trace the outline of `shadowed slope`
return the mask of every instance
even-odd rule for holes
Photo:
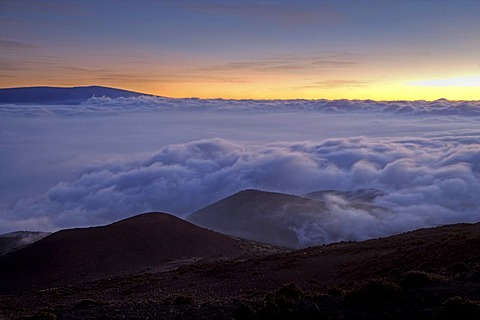
[[[299,241],[298,236],[294,229],[296,216],[300,213],[304,213],[308,212],[320,214],[326,210],[326,205],[322,202],[285,194],[260,191],[258,190],[244,190],[193,213],[187,217],[187,220],[204,227],[220,232],[256,241],[287,247],[295,248],[299,246]]]
[[[478,312],[476,317],[464,317],[461,309],[449,316],[437,317],[445,308],[445,302],[460,295],[469,308],[480,305],[480,223],[451,225],[414,231],[398,235],[361,242],[344,242],[248,259],[215,260],[204,263],[196,263],[166,272],[150,273],[101,280],[43,292],[32,292],[12,297],[0,297],[0,318],[16,320],[21,316],[41,315],[44,310],[51,310],[58,319],[143,319],[147,318],[164,319],[386,319],[416,319],[420,320],[443,319],[479,319]],[[367,284],[380,284],[373,287]]]
[[[258,190],[244,190],[193,213],[186,219],[198,225],[220,232],[251,240],[292,248],[298,248],[345,240],[359,240],[354,238],[345,239],[343,235],[333,228],[327,229],[324,225],[331,224],[331,220],[338,219],[331,210],[349,210],[360,211],[371,216],[385,214],[386,210],[380,207],[364,203],[350,202],[341,201],[337,203],[278,193],[267,192]]]
[[[32,87],[6,88],[0,89],[0,103],[38,104],[79,104],[94,96],[99,97],[119,98],[120,97],[134,97],[144,95],[148,95],[140,93],[126,90],[99,86],[70,87],[48,87]]]
[[[152,267],[164,266],[168,262],[184,259],[215,257],[230,257],[240,255],[244,252],[240,241],[199,227],[168,214],[156,213],[146,213],[105,226],[79,229],[61,230],[25,248],[6,255],[0,262],[0,284],[5,284],[4,290],[33,287],[46,287],[81,282],[86,280],[139,271]]]

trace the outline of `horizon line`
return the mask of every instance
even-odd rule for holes
[[[318,100],[337,101],[345,100],[350,101],[363,101],[386,102],[411,102],[422,101],[431,102],[438,101],[461,102],[478,102],[480,99],[451,99],[440,97],[442,98],[430,99],[383,99],[361,98],[336,98],[332,99],[326,98],[304,98],[300,97],[290,98],[241,98],[215,97],[209,97],[187,96],[177,97],[162,95],[134,90],[128,88],[107,86],[95,84],[88,85],[61,86],[41,85],[24,86],[12,87],[0,87],[0,90],[18,89],[41,88],[49,88],[70,89],[81,88],[96,87],[103,88],[126,91],[139,94],[140,95],[171,99],[187,99],[210,100],[219,100],[242,101],[292,101],[297,100],[314,101]]]

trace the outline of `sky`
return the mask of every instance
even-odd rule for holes
[[[475,0],[339,0],[335,1],[279,0],[162,0],[158,1],[140,0],[82,0],[0,0],[0,87],[36,86],[40,85],[57,86],[101,85],[172,97],[228,98],[239,99],[321,99],[432,100],[443,98],[454,100],[480,100],[480,2]]]

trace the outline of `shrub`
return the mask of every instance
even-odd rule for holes
[[[400,288],[395,284],[386,280],[382,279],[371,279],[371,280],[361,283],[356,286],[351,290],[346,293],[344,300],[346,303],[357,304],[363,303],[366,304],[370,304],[397,296],[400,292]]]
[[[344,296],[344,291],[338,288],[329,288],[327,294],[332,297],[336,297],[339,298]]]
[[[57,315],[51,312],[41,312],[34,315],[28,316],[24,316],[16,319],[19,320],[57,320]]]
[[[101,305],[105,304],[103,302],[92,299],[84,299],[77,302],[75,306],[78,309],[84,309]]]
[[[454,272],[455,273],[461,273],[468,272],[470,269],[468,265],[466,263],[462,262],[457,262],[449,267],[450,271]]]
[[[304,297],[304,292],[298,285],[293,282],[285,284],[278,290],[275,292],[270,292],[265,295],[263,301],[263,308],[261,308],[261,313],[265,316],[270,316],[283,310],[284,311],[288,309],[294,308],[295,306],[302,297]]]
[[[242,319],[248,319],[253,313],[253,312],[252,308],[244,303],[240,303],[233,311],[233,315],[232,313],[233,318],[237,320]]]
[[[190,296],[186,296],[180,295],[178,296],[176,296],[173,301],[173,305],[190,305],[194,304],[194,298]]]
[[[402,288],[405,289],[411,288],[422,287],[430,284],[434,281],[433,280],[432,276],[428,273],[421,271],[408,271],[404,276],[400,283]]]
[[[458,296],[446,300],[443,305],[443,310],[438,314],[437,319],[458,319],[467,320],[480,319],[480,301],[474,301],[464,298],[458,297]]]
[[[303,296],[304,292],[296,283],[292,282],[291,283],[285,284],[279,289],[276,295],[278,296],[282,296],[291,299],[296,300]]]

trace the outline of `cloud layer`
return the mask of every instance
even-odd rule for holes
[[[329,197],[327,220],[309,212],[298,215],[301,219],[284,218],[285,224],[293,228],[304,245],[343,240],[356,240],[385,235],[420,227],[448,223],[480,220],[479,183],[480,159],[479,102],[437,100],[432,102],[422,101],[375,102],[355,100],[230,100],[174,99],[142,96],[135,98],[112,99],[97,97],[75,106],[0,105],[0,233],[18,230],[56,230],[60,228],[105,224],[140,212],[154,210],[170,212],[182,216],[243,189],[252,188],[296,194],[328,189],[342,190],[379,189],[384,195],[375,199],[375,204],[388,210],[376,212],[360,209],[340,197]]]
[[[362,113],[408,115],[465,116],[480,116],[480,101],[451,101],[442,99],[433,101],[383,101],[361,100],[238,100],[212,99],[199,99],[195,98],[185,99],[177,99],[161,97],[140,96],[131,98],[118,98],[94,97],[79,106],[64,106],[10,105],[0,104],[0,116],[42,116],[62,115],[67,116],[101,114],[105,115],[123,113],[170,111],[205,111],[268,112],[304,112],[327,113]],[[353,82],[353,85],[361,85],[361,83]],[[331,84],[319,84],[322,85],[333,85]]]
[[[251,188],[297,194],[326,189],[347,190],[370,188],[382,190],[385,194],[375,200],[375,204],[387,208],[390,213],[381,215],[353,209],[344,200],[334,197],[329,200],[330,219],[319,219],[313,215],[296,230],[305,243],[311,244],[336,240],[356,240],[440,224],[480,220],[480,132],[462,135],[429,138],[394,139],[361,137],[328,139],[316,142],[278,143],[253,146],[220,139],[211,139],[171,145],[152,156],[135,161],[113,162],[84,168],[75,179],[61,182],[52,187],[42,199],[18,202],[9,215],[3,215],[3,223],[37,223],[41,226],[62,227],[105,223],[137,213],[153,210],[170,212],[182,216],[242,189]]]

